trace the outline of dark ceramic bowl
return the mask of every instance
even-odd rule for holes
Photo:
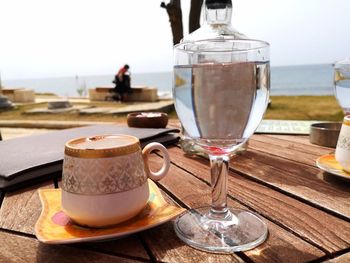
[[[335,122],[331,122],[329,123],[316,123],[311,125],[310,134],[310,135],[309,139],[311,143],[323,146],[335,148],[337,143],[340,130],[342,123]]]
[[[168,122],[168,117],[166,113],[158,112],[134,112],[136,113],[131,113],[127,115],[127,123],[129,127],[142,128],[164,128],[167,126]]]

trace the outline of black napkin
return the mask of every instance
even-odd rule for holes
[[[96,125],[51,132],[43,134],[2,141],[0,143],[0,189],[12,188],[18,185],[25,185],[40,178],[54,174],[60,174],[62,170],[62,166],[64,154],[64,147],[66,142],[71,139],[88,136],[112,134],[128,134],[139,138],[141,143],[142,147],[151,142],[159,142],[166,145],[176,142],[178,139],[177,129],[168,129],[130,128],[125,126],[113,125]]]

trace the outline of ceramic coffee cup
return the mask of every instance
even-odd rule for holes
[[[346,116],[345,116],[343,121],[338,140],[336,148],[335,157],[345,171],[350,173],[350,115]]]
[[[165,147],[158,143],[149,143],[141,152],[141,147],[138,138],[127,135],[103,135],[97,136],[74,139],[67,142],[65,146],[65,154],[63,166],[62,191],[62,209],[73,221],[81,225],[92,227],[102,227],[119,223],[135,216],[144,208],[147,203],[149,196],[148,178],[155,180],[159,180],[167,174],[170,164],[169,155]],[[162,152],[164,161],[162,168],[157,172],[151,171],[148,164],[148,156],[152,150],[159,150]]]

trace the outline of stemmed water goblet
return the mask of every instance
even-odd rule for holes
[[[347,59],[336,62],[334,65],[334,92],[337,100],[342,109],[343,109],[344,115],[349,115],[350,113],[350,59]]]
[[[196,248],[207,251],[228,253],[250,249],[260,244],[266,239],[268,231],[266,225],[257,214],[244,210],[227,207],[227,180],[230,156],[252,135],[262,119],[268,103],[270,84],[269,51],[269,44],[263,41],[255,40],[240,40],[226,37],[222,38],[180,43],[174,47],[175,56],[173,93],[175,101],[175,108],[182,125],[189,135],[209,156],[211,168],[212,202],[211,206],[191,209],[177,218],[174,224],[176,234],[186,243]]]

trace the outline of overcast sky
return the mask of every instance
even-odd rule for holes
[[[36,78],[81,75],[96,75],[113,74],[124,63],[130,64],[133,73],[172,71],[172,36],[165,9],[160,8],[160,0],[0,0],[0,70],[3,79]],[[271,62],[273,66],[284,65],[330,63],[350,56],[350,0],[233,0],[233,26],[250,37],[268,41],[271,45]],[[188,13],[190,0],[182,0],[185,29],[187,30]]]

